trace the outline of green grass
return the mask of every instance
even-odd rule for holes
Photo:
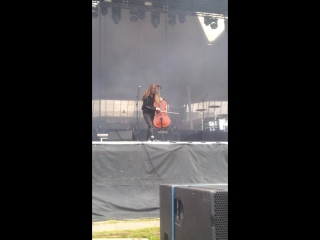
[[[92,225],[107,224],[112,224],[121,223],[126,222],[124,223],[131,222],[144,222],[160,220],[160,218],[144,218],[140,219],[134,219],[118,220],[112,220],[97,222],[93,222]]]
[[[150,228],[146,228],[133,230],[114,230],[110,231],[98,232],[92,234],[92,238],[146,238],[149,240],[160,240],[160,227],[154,227]]]

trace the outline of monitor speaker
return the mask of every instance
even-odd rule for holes
[[[123,131],[115,130],[108,133],[108,141],[134,141],[134,135],[132,130],[125,130]]]
[[[197,239],[206,240],[228,240],[228,189],[227,185],[204,184],[190,185],[169,185],[160,185],[160,240],[193,240]]]

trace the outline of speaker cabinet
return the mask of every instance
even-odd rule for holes
[[[194,185],[160,185],[159,189],[160,193],[160,240],[228,240],[228,185],[200,184]]]
[[[116,130],[108,133],[108,137],[107,141],[134,141],[134,137],[133,132],[132,130],[126,130],[122,131]]]

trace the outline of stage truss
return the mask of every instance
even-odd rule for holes
[[[103,6],[112,8],[113,7],[117,7],[123,9],[137,10],[151,12],[171,13],[178,14],[188,15],[193,16],[206,16],[218,19],[228,19],[228,0],[175,0],[171,1],[167,0],[108,0],[103,0],[101,1],[92,1],[92,7],[98,7]]]

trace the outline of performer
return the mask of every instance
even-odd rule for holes
[[[159,97],[158,89],[156,84],[151,84],[145,91],[142,96],[143,105],[142,106],[143,115],[144,119],[148,126],[147,136],[147,140],[150,141],[159,141],[154,138],[153,129],[153,121],[155,114],[156,111],[160,111],[162,112],[160,108],[156,107],[154,107],[154,102],[160,103],[158,102],[163,100],[163,99]]]

